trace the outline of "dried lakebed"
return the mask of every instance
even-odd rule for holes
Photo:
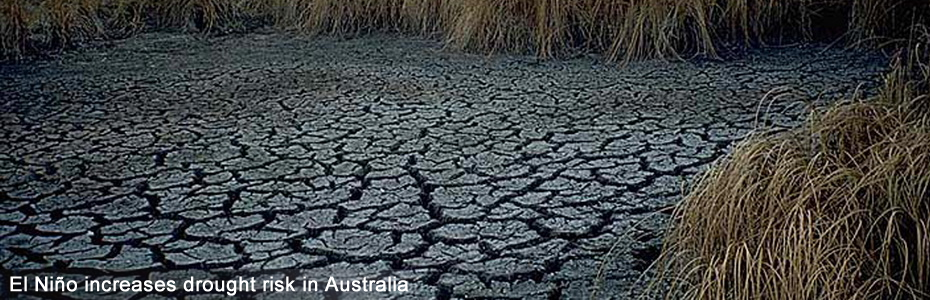
[[[263,270],[280,270],[317,279],[402,279],[411,282],[408,294],[324,293],[302,295],[311,298],[451,298],[468,297],[585,298],[597,285],[601,296],[623,298],[658,252],[663,210],[678,201],[684,180],[708,165],[756,127],[794,127],[803,120],[808,104],[875,87],[887,60],[870,54],[810,48],[770,49],[723,62],[635,63],[623,68],[590,58],[543,62],[527,56],[485,56],[445,52],[435,41],[379,36],[350,40],[314,39],[258,34],[201,40],[187,35],[147,34],[103,48],[68,54],[59,60],[0,65],[0,269],[60,272],[117,279],[158,277],[204,269],[259,273]],[[603,261],[606,272],[600,282],[593,282]]]

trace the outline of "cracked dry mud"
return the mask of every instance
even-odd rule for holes
[[[412,282],[407,294],[309,294],[306,298],[447,298],[451,297],[586,298],[597,285],[602,297],[624,298],[644,283],[636,281],[657,254],[662,225],[662,210],[679,200],[683,181],[725,153],[732,144],[757,127],[791,127],[800,123],[812,98],[831,99],[876,86],[885,60],[869,54],[810,48],[760,50],[725,62],[635,63],[621,68],[593,58],[541,62],[526,56],[481,56],[442,51],[436,41],[380,36],[350,40],[312,39],[263,34],[207,39],[171,34],[147,34],[104,48],[68,54],[61,60],[0,66],[0,270],[29,270],[121,278],[159,277],[192,269],[238,271],[283,270],[315,278],[402,278]],[[768,90],[789,86],[793,93],[772,93],[778,100],[759,103]],[[603,260],[607,262],[603,281],[593,283]]]

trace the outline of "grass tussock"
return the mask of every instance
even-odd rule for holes
[[[808,126],[788,133],[760,136],[741,143],[728,158],[705,175],[677,208],[664,250],[657,265],[660,276],[655,289],[670,298],[709,299],[923,299],[930,297],[930,133],[930,68],[926,43],[918,43],[898,59],[894,71],[887,76],[885,87],[874,100],[838,106],[815,116]]]
[[[714,55],[715,50],[710,15],[715,2],[707,0],[677,1],[671,0],[645,0],[623,1],[595,0],[523,0],[511,1],[489,0],[472,0],[467,2],[446,34],[447,40],[452,46],[463,49],[490,52],[520,52],[531,51],[542,57],[555,57],[569,52],[590,51],[606,53],[611,59],[621,60],[676,57],[682,50]]]
[[[227,0],[160,0],[143,4],[149,6],[151,10],[155,10],[158,21],[165,26],[174,27],[184,27],[193,26],[196,30],[203,31],[209,31],[214,29],[221,25],[232,23],[236,21],[239,13],[240,6],[236,2]]]
[[[440,31],[441,22],[448,21],[449,15],[456,6],[456,1],[430,0],[305,0],[288,3],[285,6],[291,6],[301,14],[289,19],[299,28],[310,33],[319,34],[352,35],[383,31],[427,34]]]
[[[10,1],[4,1],[0,2],[0,57],[7,56],[18,57],[22,55],[22,52],[26,50],[26,39],[28,35],[27,27],[27,15],[21,0],[12,0]]]
[[[0,8],[3,56],[18,55],[34,48],[62,46],[89,39],[121,36],[149,28],[176,28],[206,32],[228,32],[259,23],[314,34],[354,35],[382,31],[441,36],[451,47],[480,52],[531,52],[543,57],[555,57],[582,52],[604,53],[612,60],[624,61],[653,58],[676,58],[693,55],[716,56],[721,48],[780,44],[816,40],[830,41],[842,39],[854,45],[879,46],[906,39],[907,28],[910,24],[927,22],[930,17],[930,0],[555,0],[5,0]]]
[[[177,28],[190,31],[210,32],[217,30],[228,31],[238,26],[249,17],[243,12],[250,0],[3,0],[0,5],[0,58],[17,58],[27,54],[72,47],[88,41],[122,37],[151,28]]]

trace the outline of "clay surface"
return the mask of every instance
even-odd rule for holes
[[[596,286],[600,297],[623,298],[646,283],[636,281],[658,253],[665,212],[679,199],[684,183],[756,128],[785,128],[800,125],[810,106],[876,87],[888,60],[865,53],[802,47],[761,50],[728,61],[646,62],[620,66],[593,57],[544,62],[528,56],[461,54],[443,50],[436,41],[382,35],[349,40],[256,34],[208,39],[156,32],[117,42],[114,46],[66,54],[59,60],[0,65],[0,270],[39,270],[118,278],[162,277],[192,269],[238,271],[282,270],[314,278],[401,278],[412,282],[407,294],[329,293],[302,295],[308,299],[509,297],[514,298],[587,298]]]

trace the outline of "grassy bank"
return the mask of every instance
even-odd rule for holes
[[[590,52],[602,53],[613,60],[630,60],[651,58],[673,58],[695,55],[715,56],[721,49],[811,41],[842,41],[852,45],[878,46],[907,37],[907,25],[925,21],[930,15],[930,0],[549,0],[4,0],[0,6],[0,48],[4,57],[15,57],[44,50],[73,46],[87,40],[120,37],[147,29],[169,28],[206,32],[226,32],[247,29],[251,25],[262,24],[313,34],[357,35],[375,31],[385,31],[432,36],[444,39],[451,47],[480,52],[529,52],[544,57],[556,57],[571,53]]]
[[[871,99],[861,99],[814,114],[808,125],[788,133],[759,135],[744,142],[729,156],[702,178],[677,209],[658,266],[661,276],[654,290],[669,298],[732,299],[930,299],[930,92],[929,37],[926,32],[899,56],[879,95]]]

